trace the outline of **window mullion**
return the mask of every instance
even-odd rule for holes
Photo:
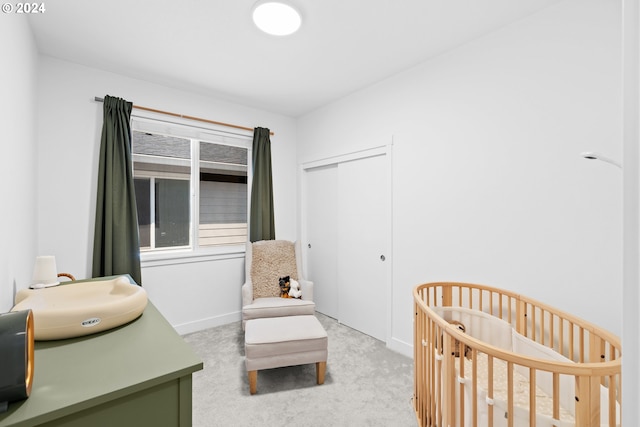
[[[156,223],[155,200],[156,196],[155,191],[155,179],[156,178],[152,177],[149,179],[150,187],[150,246],[151,250],[156,248],[155,242],[156,238]]]
[[[199,250],[199,230],[200,218],[199,220],[200,212],[199,206],[200,182],[200,145],[198,140],[191,139],[191,156],[192,154],[191,169],[192,173],[191,178],[191,187],[192,191],[191,198],[191,208],[192,216],[191,214],[192,223],[190,228],[191,232],[191,238],[192,246],[195,251]]]

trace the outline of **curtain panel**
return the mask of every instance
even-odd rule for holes
[[[250,241],[271,240],[275,239],[275,233],[273,199],[272,173],[270,139],[270,133],[269,129],[256,127],[254,130],[252,149],[253,175],[251,193],[250,222],[249,228],[250,232]]]
[[[103,107],[103,123],[99,162],[92,276],[98,277],[122,274],[128,274],[141,286],[138,223],[132,166],[130,118],[133,104],[120,98],[105,96]]]

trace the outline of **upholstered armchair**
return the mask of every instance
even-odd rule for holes
[[[245,282],[242,287],[242,321],[243,329],[247,320],[259,318],[305,315],[315,315],[315,304],[313,300],[313,283],[303,278],[302,261],[300,243],[281,240],[265,240],[252,243],[248,242],[246,248],[245,270],[246,274]],[[279,277],[289,276],[299,282],[302,293],[301,299],[280,297]]]

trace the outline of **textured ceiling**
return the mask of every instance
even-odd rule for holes
[[[253,26],[250,17],[255,0],[112,0],[106,1],[58,0],[49,4],[45,13],[28,16],[40,53],[89,66],[177,88],[211,95],[246,105],[296,117],[413,66],[432,57],[559,2],[552,0],[288,0],[303,13],[303,28],[291,37],[276,37],[263,34]]]

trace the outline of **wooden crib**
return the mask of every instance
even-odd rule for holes
[[[618,337],[588,322],[527,297],[504,290],[482,285],[443,282],[419,285],[414,290],[414,389],[413,404],[420,427],[507,426],[612,427],[621,425],[621,345]]]

